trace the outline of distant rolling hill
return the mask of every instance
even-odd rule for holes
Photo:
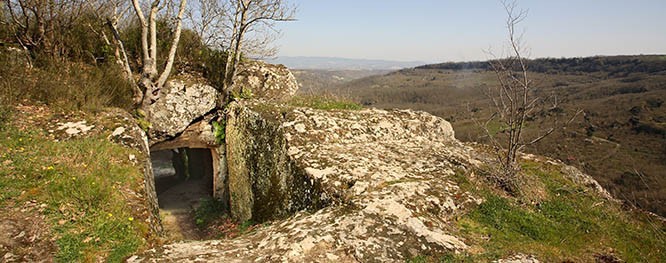
[[[328,70],[397,70],[405,68],[409,68],[425,64],[427,62],[419,61],[406,62],[402,61],[379,60],[359,59],[329,57],[317,57],[295,56],[283,56],[275,59],[267,60],[267,62],[277,64],[283,64],[292,69],[305,69]]]
[[[666,215],[666,101],[666,56],[661,55],[542,59],[530,61],[530,74],[537,86],[533,94],[543,99],[538,112],[531,117],[526,127],[528,136],[534,136],[554,125],[561,126],[578,110],[584,111],[564,129],[560,129],[540,143],[526,151],[554,157],[581,168],[593,176],[617,197],[662,215]],[[491,115],[490,101],[484,94],[484,90],[497,84],[494,73],[488,69],[486,62],[432,64],[354,80],[319,89],[319,91],[343,95],[366,105],[381,108],[410,108],[428,111],[451,121],[456,131],[456,137],[462,140],[486,142],[487,138],[480,130],[474,120],[483,120]],[[501,126],[497,123],[494,131],[501,137]]]

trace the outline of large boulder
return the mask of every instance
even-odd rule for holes
[[[152,143],[162,141],[176,137],[183,132],[196,120],[214,110],[216,106],[217,92],[212,86],[198,83],[188,84],[180,80],[174,80],[168,82],[163,89],[159,100],[147,109],[147,120],[151,125],[149,136]]]
[[[276,65],[258,61],[248,61],[239,65],[237,74],[234,83],[234,92],[239,95],[243,96],[250,92],[252,97],[268,100],[283,100],[288,99],[294,96],[299,87],[296,79],[289,69],[283,65]]]

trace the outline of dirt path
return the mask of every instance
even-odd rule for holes
[[[209,189],[207,189],[204,179],[199,179],[182,182],[173,186],[159,195],[158,200],[160,207],[160,212],[163,218],[163,224],[167,234],[170,239],[181,240],[199,240],[202,236],[195,223],[194,210],[199,206],[201,199],[210,198]]]

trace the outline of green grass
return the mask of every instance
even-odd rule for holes
[[[565,179],[559,172],[537,163],[527,163],[524,167],[527,176],[534,176],[540,179],[545,185],[548,197],[537,205],[526,204],[518,199],[506,197],[484,184],[474,184],[462,176],[457,177],[464,190],[473,191],[484,198],[485,202],[474,208],[457,222],[461,232],[473,245],[481,247],[483,252],[471,256],[474,262],[507,257],[514,253],[534,254],[541,260],[547,262],[560,262],[564,261],[583,262],[594,261],[594,255],[612,250],[621,259],[627,262],[666,262],[665,238],[666,227],[663,223],[653,222],[644,215],[623,210],[617,204],[602,199]]]
[[[1,98],[0,101],[0,130],[2,130],[5,126],[9,119],[12,113],[12,111],[11,107],[7,106],[7,105]]]
[[[31,128],[21,131],[15,127],[10,126],[0,130],[0,164],[0,203],[6,210],[31,200],[47,206],[42,212],[46,217],[52,234],[56,237],[57,250],[56,261],[63,262],[96,261],[100,257],[112,262],[119,262],[145,245],[149,230],[141,215],[135,208],[144,204],[136,197],[132,197],[134,193],[141,194],[143,175],[140,169],[128,161],[129,154],[139,155],[134,151],[109,142],[104,136],[56,142],[47,138],[43,131]]]
[[[327,110],[359,110],[363,108],[362,106],[354,102],[342,99],[329,96],[299,96],[295,97],[288,101],[289,105],[297,107],[307,107],[316,109]]]

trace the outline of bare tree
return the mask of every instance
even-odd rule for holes
[[[521,42],[521,38],[516,35],[516,26],[523,21],[527,14],[526,10],[516,10],[517,2],[509,2],[505,0],[502,3],[507,14],[506,26],[508,31],[509,53],[508,57],[489,61],[500,85],[489,90],[488,94],[496,110],[495,114],[485,123],[484,127],[492,142],[498,151],[498,158],[507,179],[512,179],[518,169],[516,165],[516,153],[526,145],[523,139],[523,130],[527,117],[534,109],[538,98],[531,98],[532,82],[529,76],[525,59],[522,54],[524,50]],[[488,128],[488,124],[496,118],[503,124],[508,137],[505,152],[500,150],[502,145],[493,137]],[[552,133],[552,129],[546,133]],[[505,184],[510,182],[499,182]]]
[[[38,51],[42,53],[47,54],[54,58],[59,58],[64,57],[64,32],[71,30],[74,24],[81,18],[85,8],[85,1],[79,0],[62,0],[58,1],[48,0],[4,0],[8,14],[9,23],[14,29],[16,42],[29,52],[34,52]]]
[[[537,143],[553,133],[558,128],[566,128],[581,111],[577,111],[568,122],[558,126],[557,119],[551,127],[541,131],[539,135],[532,138],[526,138],[525,127],[528,119],[532,118],[539,105],[544,102],[544,98],[537,96],[534,92],[536,85],[530,75],[527,58],[523,55],[527,52],[522,41],[522,35],[518,35],[516,31],[517,26],[527,17],[527,10],[518,9],[516,1],[502,0],[502,4],[507,14],[506,25],[508,36],[508,51],[506,57],[500,58],[489,52],[495,59],[488,61],[497,78],[499,85],[489,88],[486,94],[492,102],[495,111],[489,119],[480,125],[484,130],[490,141],[497,152],[497,158],[501,167],[500,174],[493,178],[499,186],[510,192],[514,192],[518,189],[516,184],[518,183],[517,177],[520,167],[517,162],[517,154],[527,146]],[[501,130],[506,135],[506,139],[502,141],[497,139],[489,127],[494,122],[499,122]]]
[[[105,23],[112,33],[114,41],[116,63],[122,67],[125,77],[129,82],[133,84],[134,92],[134,100],[135,104],[139,104],[143,96],[141,91],[136,84],[134,80],[127,53],[124,43],[121,38],[120,33],[118,29],[118,24],[121,17],[124,11],[119,11],[122,7],[121,3],[117,2],[113,7],[113,11],[105,18]],[[103,36],[105,40],[108,37]],[[110,3],[113,1],[109,1]]]
[[[237,67],[241,59],[241,54],[247,50],[257,54],[261,50],[266,51],[267,44],[270,43],[270,35],[261,30],[271,30],[275,31],[275,23],[279,21],[290,21],[294,20],[295,7],[288,5],[284,0],[231,0],[229,15],[230,21],[228,27],[229,43],[226,45],[227,57],[224,80],[222,90],[223,96],[221,96],[218,102],[219,106],[223,105],[229,97],[230,93],[232,89],[234,76],[236,75]],[[259,37],[252,40],[248,40],[248,35],[255,33]]]
[[[143,98],[141,102],[142,108],[146,108],[158,100],[162,89],[168,78],[172,69],[182,29],[182,20],[187,2],[186,0],[181,0],[178,8],[178,12],[175,18],[175,27],[174,34],[164,67],[160,75],[158,70],[157,59],[157,15],[160,10],[169,4],[167,0],[166,4],[159,0],[155,0],[150,3],[149,8],[148,16],[145,15],[141,4],[138,0],[132,0],[133,7],[140,24],[141,30],[141,40],[142,58],[141,75],[138,85],[144,89]],[[134,101],[138,104],[140,102]]]
[[[190,2],[190,7],[186,13],[186,18],[189,22],[188,26],[201,37],[202,44],[212,48],[222,48],[226,37],[226,30],[228,18],[228,13],[230,9],[228,0],[196,0]]]

